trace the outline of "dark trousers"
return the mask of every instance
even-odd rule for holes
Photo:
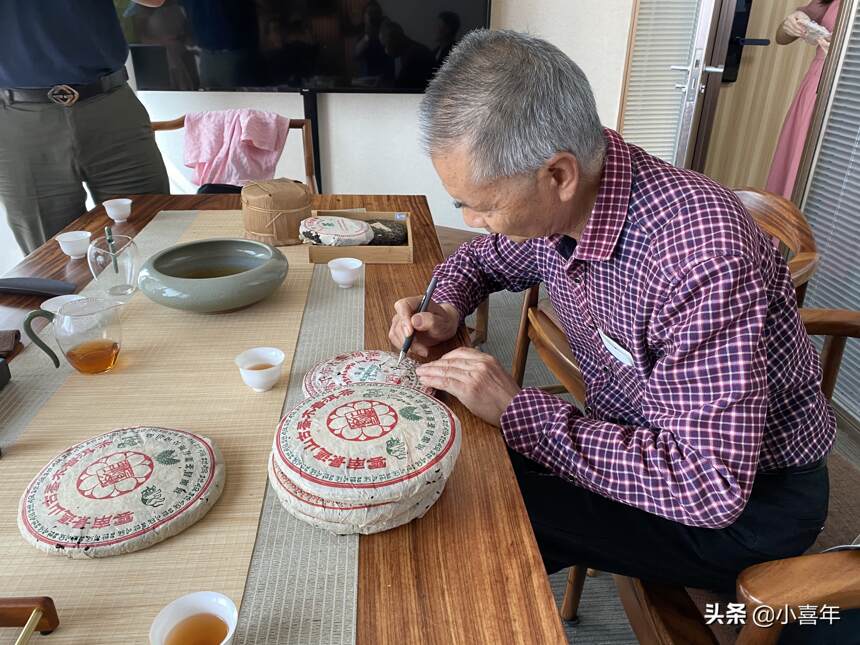
[[[714,529],[687,526],[605,498],[552,474],[548,470],[518,454],[511,452],[512,462],[544,563],[548,573],[576,564],[651,581],[733,593],[737,576],[744,568],[760,562],[799,555],[812,545],[823,526],[827,511],[829,486],[825,462],[806,468],[758,474],[748,503],[738,520],[726,528]]]

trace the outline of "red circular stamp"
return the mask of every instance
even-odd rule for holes
[[[82,471],[77,480],[76,485],[78,491],[82,496],[94,499],[108,499],[127,494],[137,489],[149,479],[154,469],[153,461],[148,455],[133,451],[123,451],[112,453],[94,461]]]
[[[337,407],[330,413],[326,421],[327,427],[332,434],[347,441],[366,441],[384,436],[393,430],[397,424],[398,418],[397,412],[388,404],[374,400],[358,400]]]

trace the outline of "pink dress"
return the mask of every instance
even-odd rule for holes
[[[787,113],[774,154],[765,189],[790,199],[792,194],[816,99],[817,89],[821,76],[826,55],[823,49],[818,47],[814,58],[798,89],[797,93]],[[805,13],[812,19],[832,32],[834,28],[841,0],[835,0],[829,5],[823,5],[818,0],[798,9]]]

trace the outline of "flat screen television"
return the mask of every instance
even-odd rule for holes
[[[469,30],[489,25],[490,0],[167,0],[160,8],[148,8],[126,0],[114,0],[130,47],[138,90],[170,90],[362,92],[422,92],[454,44]]]

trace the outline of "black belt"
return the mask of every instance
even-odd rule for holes
[[[64,106],[70,106],[78,102],[109,91],[122,85],[128,79],[127,70],[123,67],[92,83],[83,85],[60,84],[49,88],[5,88],[0,91],[10,103],[52,103]]]

